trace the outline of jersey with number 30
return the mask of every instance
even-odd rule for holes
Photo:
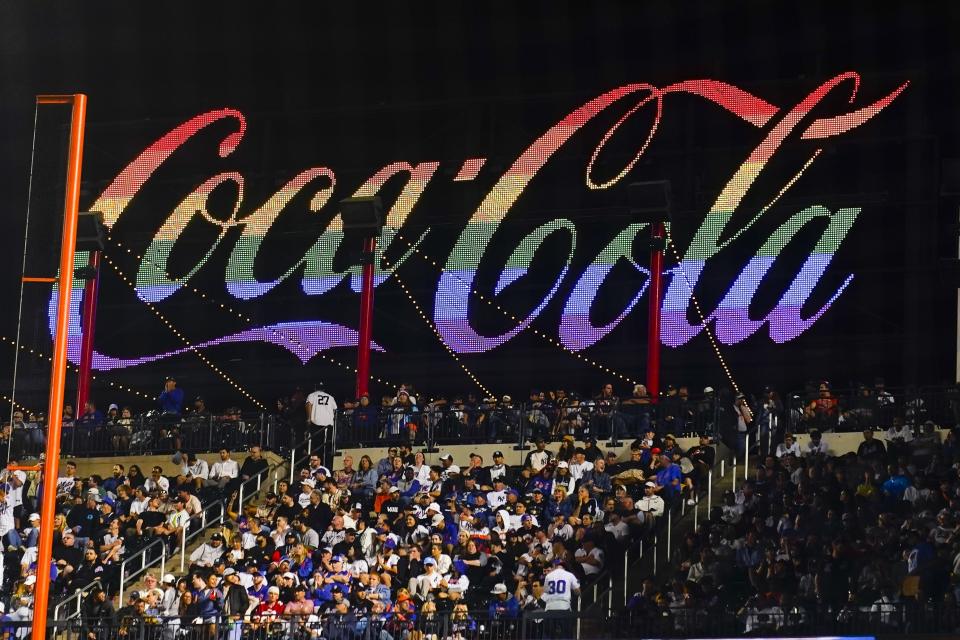
[[[575,575],[559,566],[545,575],[544,582],[544,589],[543,598],[546,610],[571,610],[572,591],[579,589],[580,585]]]

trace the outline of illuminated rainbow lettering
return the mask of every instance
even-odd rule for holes
[[[849,71],[828,80],[787,112],[734,86],[715,80],[684,81],[661,88],[639,82],[610,90],[574,110],[534,141],[498,179],[471,217],[449,253],[435,290],[433,314],[436,328],[449,347],[459,353],[483,353],[503,345],[532,324],[552,300],[569,274],[580,230],[572,219],[560,218],[542,224],[517,241],[487,297],[492,299],[526,276],[538,249],[555,233],[569,241],[562,265],[513,326],[498,335],[482,335],[471,325],[470,312],[477,274],[497,231],[544,166],[590,121],[624,99],[636,101],[597,142],[583,172],[585,189],[608,190],[630,174],[655,137],[671,94],[690,94],[707,100],[759,130],[781,115],[727,183],[704,218],[677,267],[671,268],[662,310],[661,342],[672,347],[684,346],[704,328],[687,320],[691,296],[708,262],[755,224],[818,158],[821,149],[815,149],[801,169],[783,185],[776,197],[737,230],[727,228],[748,191],[784,142],[792,136],[804,140],[820,140],[840,135],[870,120],[898,97],[908,82],[872,104],[837,116],[814,118],[812,113],[824,97],[842,85],[852,85],[848,102],[855,102],[860,76]],[[339,273],[332,264],[343,239],[341,219],[337,213],[303,256],[290,256],[288,263],[263,270],[282,274],[268,281],[257,278],[257,255],[278,218],[297,194],[310,194],[309,210],[316,215],[328,207],[337,179],[333,168],[315,167],[301,171],[258,207],[246,203],[244,176],[236,171],[221,172],[203,181],[169,213],[145,250],[136,275],[136,294],[154,305],[172,296],[199,272],[235,226],[241,230],[228,258],[224,276],[227,292],[238,300],[259,299],[301,270],[304,295],[323,296],[349,277],[352,290],[359,291],[359,266]],[[761,244],[706,321],[715,323],[717,340],[728,345],[741,342],[767,324],[773,342],[788,342],[809,329],[845,291],[855,276],[850,273],[824,306],[805,319],[800,311],[855,223],[860,210],[856,207],[832,211],[819,204],[794,213]],[[589,316],[599,290],[619,260],[626,260],[642,273],[649,273],[632,258],[632,245],[646,225],[633,222],[619,232],[577,277],[561,314],[557,337],[568,350],[583,350],[600,341],[632,312],[647,290],[644,282],[613,320],[602,326],[593,326]],[[242,112],[227,108],[198,115],[164,135],[125,167],[90,208],[103,212],[107,227],[113,227],[154,172],[190,138],[216,122],[234,122],[237,128],[219,143],[219,156],[226,159],[241,143],[248,125]],[[322,350],[355,345],[358,337],[354,329],[318,319],[256,327],[196,344],[196,348],[245,341],[268,342],[286,348],[305,364]],[[392,181],[402,181],[399,194],[390,208],[378,252],[388,250],[426,189],[436,177],[440,162],[400,162],[383,166],[354,191],[355,195],[375,195]],[[821,237],[777,304],[764,318],[749,318],[749,306],[765,276],[788,243],[807,225],[818,221],[827,223]],[[652,113],[652,124],[631,159],[612,176],[596,177],[596,158],[627,120],[643,109]],[[197,218],[216,229],[217,236],[200,259],[179,280],[168,277],[168,260],[189,223]],[[209,195],[225,182],[235,184],[237,196],[228,220],[217,220],[206,208]],[[97,352],[93,367],[103,370],[134,366],[179,354],[179,350],[124,359]],[[79,283],[72,297],[69,352],[75,362],[79,354],[80,310],[83,290]],[[377,260],[376,286],[382,284],[428,236],[428,228],[387,269]],[[473,181],[485,165],[485,158],[467,158],[452,181]],[[50,303],[51,332],[57,295],[55,288]],[[76,264],[85,264],[87,255],[80,252]]]

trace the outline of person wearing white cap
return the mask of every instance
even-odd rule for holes
[[[653,519],[663,514],[665,510],[665,502],[656,492],[657,485],[651,481],[647,481],[644,485],[644,496],[637,502],[638,518],[641,522],[652,522]]]
[[[408,587],[411,597],[418,598],[421,602],[426,600],[429,594],[440,585],[443,577],[437,569],[437,561],[432,557],[428,557],[423,560],[424,573],[410,579],[408,585]]]
[[[23,537],[24,546],[29,549],[37,546],[39,539],[40,515],[37,513],[31,513],[28,518],[29,526],[24,531],[24,539]]]
[[[493,627],[494,637],[501,635],[495,631],[505,631],[502,625],[504,620],[509,619],[515,619],[519,617],[520,609],[519,604],[515,597],[509,593],[505,583],[496,583],[491,591],[492,597],[488,606],[488,613]],[[496,628],[499,625],[500,629]]]
[[[176,588],[176,579],[173,575],[168,573],[163,576],[161,581],[161,585],[163,589],[163,595],[158,608],[162,617],[174,617],[179,615],[178,606],[179,600]]]
[[[297,498],[297,502],[302,509],[306,509],[310,505],[311,499],[311,495],[315,489],[316,483],[314,479],[308,477],[308,478],[301,480],[301,492]]]

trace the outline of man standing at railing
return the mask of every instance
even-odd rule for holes
[[[335,415],[337,404],[333,396],[322,389],[323,385],[319,384],[317,389],[307,396],[305,404],[305,408],[310,426],[311,433],[316,437],[321,430],[331,427],[334,423]]]
[[[177,388],[175,377],[169,376],[165,379],[164,390],[159,396],[157,401],[161,412],[165,414],[171,414],[177,416],[181,415],[184,399],[184,393],[182,389]]]

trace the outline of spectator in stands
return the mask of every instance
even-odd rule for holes
[[[226,489],[227,485],[239,475],[239,465],[231,457],[230,452],[224,448],[219,451],[219,460],[211,466],[206,484],[207,487],[215,487],[221,490]]]
[[[164,389],[160,394],[157,401],[161,412],[166,414],[170,414],[179,416],[182,413],[184,401],[184,394],[183,390],[177,387],[176,379],[172,377],[166,377],[164,385]]]

